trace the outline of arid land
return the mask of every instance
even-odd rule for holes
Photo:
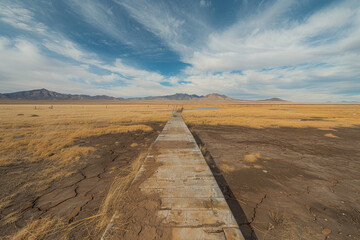
[[[113,204],[118,204],[125,200],[119,197],[141,162],[141,158],[159,133],[170,115],[168,106],[150,105],[77,105],[71,104],[61,105],[53,104],[0,105],[0,169],[1,175],[0,238],[29,239],[73,239],[86,238],[93,239],[99,236],[115,211]]]
[[[229,204],[233,206],[234,214],[248,239],[360,239],[360,105],[329,105],[325,104],[285,105],[255,105],[225,106],[219,110],[192,112],[184,112],[183,116],[198,141],[209,164],[216,175],[221,174],[224,178],[218,178]]]
[[[0,186],[0,239],[76,239],[81,238],[98,239],[114,212],[122,206],[135,209],[126,199],[129,184],[139,168],[143,157],[171,114],[174,105],[184,106],[183,117],[196,138],[212,170],[223,178],[217,178],[245,235],[250,239],[360,239],[360,104],[300,104],[272,102],[251,104],[247,102],[206,102],[172,101],[166,102],[152,101],[104,102],[100,104],[96,102],[52,102],[34,101],[27,104],[9,101],[0,105]],[[124,221],[124,231],[134,225],[129,222],[131,214]],[[216,109],[196,109],[210,107]]]

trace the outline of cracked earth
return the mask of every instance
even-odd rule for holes
[[[23,227],[32,219],[38,219],[48,216],[52,217],[55,216],[65,220],[68,223],[81,220],[96,214],[115,176],[127,173],[121,171],[139,156],[143,150],[148,148],[158,135],[158,132],[161,128],[160,124],[155,123],[150,126],[155,130],[151,132],[136,131],[131,133],[111,134],[96,136],[76,141],[74,145],[89,147],[94,147],[97,151],[79,160],[71,169],[73,173],[45,186],[41,186],[40,191],[25,191],[17,194],[13,197],[11,202],[0,209],[0,217],[2,220],[0,226],[0,239],[6,239],[17,230]],[[6,196],[11,194],[15,188],[37,180],[37,173],[42,171],[47,168],[43,160],[39,162],[19,165],[15,164],[0,167],[0,184],[2,187],[0,192],[1,196]],[[13,223],[7,223],[3,220],[8,216],[13,216],[17,218]],[[74,239],[81,238],[83,233],[79,232],[74,234]],[[129,146],[135,142],[135,146]]]
[[[339,128],[334,131],[328,131],[311,128],[272,128],[258,129],[236,126],[193,126],[189,129],[198,137],[208,152],[207,160],[223,177],[228,190],[223,192],[226,198],[226,192],[230,192],[230,197],[235,199],[239,206],[232,209],[240,226],[249,226],[249,231],[242,230],[247,239],[313,239],[317,240],[332,239],[360,239],[360,127]],[[330,132],[338,137],[332,138],[324,136]]]

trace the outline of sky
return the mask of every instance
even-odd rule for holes
[[[278,97],[293,101],[360,101],[360,1],[354,0],[152,0],[0,0],[0,93],[44,88],[63,93],[132,97],[155,96],[182,93],[203,95],[214,92],[227,95],[234,98],[251,100]]]

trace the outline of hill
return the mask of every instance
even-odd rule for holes
[[[142,98],[138,98],[136,99],[153,100],[162,100],[160,99],[169,100],[192,100],[201,98],[203,96],[200,96],[193,94],[192,95],[183,93],[175,93],[177,94],[162,96],[151,96]]]
[[[279,98],[269,98],[271,99],[259,100],[262,101],[287,101]]]
[[[195,94],[177,93],[176,94],[163,96],[151,96],[142,98],[138,98],[136,99],[153,100],[178,100],[182,101],[193,100],[209,100],[213,101],[220,100],[232,100],[232,98],[228,97],[228,96],[215,93],[212,93],[204,96],[200,96]]]
[[[209,94],[205,96],[201,97],[201,99],[206,100],[233,100],[233,99],[225,95],[223,95],[215,93],[210,93],[212,94]]]

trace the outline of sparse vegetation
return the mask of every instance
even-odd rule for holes
[[[261,157],[261,154],[259,153],[255,153],[257,154],[248,154],[244,156],[244,161],[247,162],[248,162],[252,163],[257,161],[257,159]]]
[[[0,105],[0,166],[4,168],[11,165],[22,166],[26,167],[30,164],[38,166],[37,171],[26,179],[22,170],[11,172],[14,182],[10,182],[8,187],[1,192],[0,212],[14,204],[13,198],[22,194],[30,193],[34,196],[50,187],[53,183],[73,174],[82,166],[78,159],[83,158],[96,151],[96,147],[89,147],[76,143],[81,140],[93,136],[98,136],[106,134],[112,134],[141,131],[148,132],[153,130],[151,126],[147,125],[148,122],[164,122],[170,117],[168,106],[152,105],[110,105],[106,107],[102,105],[55,105],[49,109],[49,105],[37,105],[36,110],[33,105]],[[81,222],[76,221],[69,224],[63,218],[49,218],[48,216],[28,222],[26,228],[20,228],[14,239],[53,239],[56,233],[57,239],[66,238],[67,233],[73,228],[90,224],[106,222],[105,219],[119,199],[113,200],[116,196],[121,198],[124,196],[118,191],[123,191],[124,187],[134,174],[136,166],[130,165],[121,171],[121,176],[115,180],[116,190],[112,186],[99,214]],[[13,224],[20,218],[23,205],[8,214],[3,214],[1,224]],[[35,111],[38,117],[32,117]],[[140,159],[133,163],[139,164]],[[95,226],[102,227],[100,223]],[[133,143],[133,148],[138,143]]]
[[[353,202],[356,197],[359,167],[358,161],[359,155],[360,104],[272,104],[216,105],[208,104],[208,107],[221,107],[213,110],[196,110],[194,106],[185,106],[183,117],[187,124],[191,125],[191,130],[206,146],[237,199],[258,239],[314,239],[341,238],[347,235],[355,238],[359,236],[359,223],[353,220],[360,214],[353,212],[360,204]],[[199,146],[203,153],[204,146]],[[266,199],[260,197],[266,195]],[[344,217],[351,214],[349,218]],[[308,212],[303,211],[308,208]]]
[[[140,123],[145,123],[149,121],[166,121],[170,114],[166,106],[149,106],[133,105],[129,106],[125,105],[114,105],[107,108],[102,105],[58,105],[55,110],[49,110],[48,105],[38,106],[37,111],[42,113],[36,119],[28,117],[34,115],[31,105],[0,105],[0,127],[1,131],[0,154],[0,165],[6,165],[18,159],[34,162],[45,158],[54,161],[58,159],[68,162],[76,159],[76,157],[89,153],[92,149],[80,147],[71,147],[76,139],[97,135],[136,131],[136,130],[151,131],[151,127]],[[25,117],[18,117],[20,112]],[[24,136],[20,139],[16,136]]]
[[[130,165],[123,170],[114,180],[104,200],[103,201],[97,214],[68,224],[64,218],[54,217],[47,217],[30,221],[28,225],[19,231],[13,236],[12,240],[23,240],[27,239],[34,240],[57,239],[69,239],[73,231],[80,228],[87,229],[87,235],[84,239],[100,239],[101,236],[114,215],[117,214],[117,210],[128,200],[127,191],[137,172],[140,167],[145,156],[144,152]],[[118,225],[122,223],[125,229],[126,224],[124,216],[116,216],[120,219],[117,221]]]
[[[52,184],[60,179],[72,175],[77,169],[81,168],[80,160],[96,152],[97,146],[86,146],[78,142],[92,136],[140,131],[147,132],[154,130],[148,122],[165,122],[171,116],[172,105],[158,105],[152,104],[138,105],[37,105],[35,109],[33,105],[0,105],[0,167],[6,168],[11,165],[22,165],[33,164],[39,167],[37,172],[31,177],[31,181],[21,182],[23,171],[12,172],[15,181],[20,183],[8,183],[12,192],[1,192],[0,212],[13,204],[12,199],[19,194],[32,192],[35,197],[38,192],[44,191]],[[329,131],[324,135],[334,142],[338,138],[335,132],[337,127],[348,127],[360,125],[360,105],[275,105],[270,104],[246,105],[216,105],[221,109],[207,110],[193,110],[202,105],[185,105],[183,109],[195,111],[185,111],[182,116],[189,125],[227,125],[260,128],[296,127],[301,128],[312,127]],[[70,223],[65,219],[46,216],[40,219],[36,218],[32,219],[14,235],[14,239],[54,239],[67,239],[73,231],[80,228],[87,231],[89,239],[98,238],[106,227],[117,208],[128,199],[127,188],[141,165],[143,154],[139,158],[124,168],[114,180],[97,214]],[[256,170],[263,168],[262,157],[259,152],[250,150],[238,157]],[[15,211],[2,216],[2,224],[14,224],[18,219],[23,205]],[[278,229],[283,225],[283,218],[280,214],[270,213],[273,228]],[[230,173],[236,171],[238,167],[229,162],[224,161],[219,167],[223,172]],[[131,141],[127,146],[138,151],[144,151],[141,144]],[[210,162],[205,145],[201,145],[200,148],[208,162]],[[266,236],[270,236],[274,230],[270,229]],[[125,215],[124,221],[130,217]],[[121,225],[121,219],[116,222]]]
[[[210,110],[186,111],[183,114],[184,119],[188,124],[199,125],[232,125],[258,128],[273,127],[271,128],[284,127],[311,127],[330,130],[339,127],[350,127],[356,125],[360,125],[360,104],[294,104],[290,105],[284,104],[252,104],[234,105],[229,104],[227,105],[215,105],[221,109]],[[196,106],[185,106],[185,109],[194,109]]]

